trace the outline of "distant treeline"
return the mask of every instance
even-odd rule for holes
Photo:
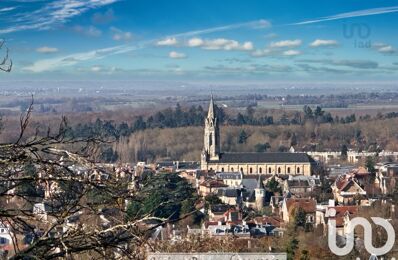
[[[200,106],[192,106],[187,109],[183,109],[178,103],[174,109],[170,108],[165,109],[147,117],[139,116],[132,122],[124,122],[117,124],[112,121],[104,121],[98,118],[95,122],[85,123],[79,123],[69,130],[76,137],[88,137],[96,135],[118,138],[124,136],[128,136],[135,132],[147,129],[160,128],[171,128],[193,126],[203,126],[207,112]],[[328,123],[335,124],[344,124],[356,122],[357,120],[366,121],[374,119],[393,118],[398,117],[398,112],[393,112],[385,114],[378,114],[374,118],[369,115],[361,116],[358,119],[354,113],[344,117],[332,116],[330,112],[326,112],[319,106],[312,108],[309,106],[305,105],[302,112],[295,112],[290,114],[284,113],[278,118],[260,111],[256,111],[253,107],[249,106],[245,112],[234,115],[227,114],[222,108],[216,107],[217,116],[220,124],[235,126],[241,126],[248,125],[257,126],[280,125],[303,125],[305,122],[310,121],[320,124]]]

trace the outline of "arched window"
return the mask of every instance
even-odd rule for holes
[[[243,168],[241,166],[240,170],[243,174]]]
[[[233,166],[232,168],[231,166],[231,172],[235,171],[234,170]]]
[[[278,174],[282,173],[281,172],[281,168],[279,166],[278,168]]]
[[[290,174],[290,167],[287,168],[287,173]]]
[[[224,172],[224,168],[222,166],[221,171]]]
[[[271,174],[272,172],[272,170],[270,166],[268,169],[268,173]]]
[[[259,173],[262,174],[262,168],[260,167],[259,169]]]
[[[210,132],[209,139],[209,146],[212,146],[213,140],[212,141],[213,137],[212,139],[213,136]]]
[[[300,171],[300,167],[297,167],[297,172],[299,175]]]
[[[213,171],[213,168],[211,166],[210,171]]]
[[[250,174],[253,173],[252,167],[251,166],[249,170]]]

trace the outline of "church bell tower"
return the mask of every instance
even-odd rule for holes
[[[204,168],[203,164],[207,164],[207,160],[219,160],[220,148],[220,136],[218,123],[216,113],[216,109],[214,103],[213,96],[211,96],[210,104],[209,107],[208,114],[205,120],[204,141],[204,145],[202,153],[202,170]]]

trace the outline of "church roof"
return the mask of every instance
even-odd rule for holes
[[[220,154],[220,160],[212,160],[209,162],[220,163],[313,163],[314,161],[308,154],[304,153],[277,152],[253,153],[247,152],[242,153],[224,153]]]

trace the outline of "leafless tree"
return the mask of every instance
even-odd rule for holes
[[[84,256],[90,259],[143,258],[149,244],[147,240],[153,230],[169,220],[154,217],[150,214],[126,220],[125,201],[134,199],[136,194],[128,188],[129,176],[119,177],[114,174],[114,169],[110,169],[105,165],[92,162],[90,156],[104,140],[97,137],[80,139],[70,135],[67,120],[63,118],[57,131],[48,130],[44,134],[38,130],[33,137],[25,136],[33,110],[33,100],[30,106],[20,119],[20,132],[17,142],[0,144],[0,225],[9,227],[13,251],[8,252],[8,257],[15,259],[45,259],[62,258],[73,259],[78,256]],[[147,221],[158,221],[155,225],[149,225]]]
[[[9,50],[5,43],[5,41],[4,39],[0,39],[0,50],[4,50],[5,52],[5,53],[2,59],[1,57],[0,64],[0,71],[9,72],[11,72],[13,63],[12,64],[12,60],[9,56]]]

